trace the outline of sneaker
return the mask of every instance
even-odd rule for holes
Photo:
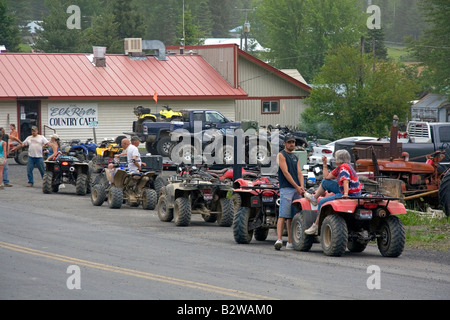
[[[292,243],[287,243],[286,245],[286,249],[289,250],[293,250],[294,248]]]
[[[317,235],[318,233],[318,224],[317,226],[314,222],[313,224],[309,229],[305,230],[305,234],[312,235]]]
[[[277,240],[274,245],[274,246],[276,250],[280,250],[281,249],[283,244],[282,241],[283,240]]]
[[[9,183],[7,183],[3,186],[8,187],[13,187],[13,185]]]
[[[319,205],[318,204],[318,201],[311,193],[307,192],[305,192],[304,195],[304,197],[308,200],[315,206]]]
[[[28,182],[27,187],[33,187],[33,184],[29,183]]]

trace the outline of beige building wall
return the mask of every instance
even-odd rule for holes
[[[12,124],[18,125],[17,112],[17,102],[15,101],[0,101],[0,127],[1,127],[5,128],[5,132],[8,134],[10,130],[9,125]]]
[[[306,109],[305,99],[280,99],[280,114],[261,114],[261,100],[257,100],[236,100],[236,117],[237,121],[248,120],[257,120],[260,126],[264,126],[280,124],[281,126],[298,127],[300,120],[300,114]]]
[[[132,132],[132,122],[137,120],[133,112],[135,106],[141,105],[150,108],[152,113],[159,113],[164,105],[170,105],[174,110],[189,109],[210,109],[219,111],[230,120],[235,120],[235,100],[194,100],[190,101],[182,100],[159,100],[157,106],[153,100],[119,101],[111,101],[101,100],[99,101],[77,101],[82,103],[96,103],[98,111],[98,126],[95,131],[98,144],[105,138],[115,138],[120,135],[124,135],[124,132]],[[89,138],[94,138],[94,131],[92,128],[57,128],[56,133],[60,136],[61,140],[68,141],[72,139],[80,139],[84,142]],[[53,103],[56,101],[41,101],[41,111],[42,127],[49,125],[48,106],[49,103]],[[53,131],[46,127],[45,132],[47,137],[50,137]],[[75,101],[59,101],[56,103],[65,103],[69,104],[78,103]]]

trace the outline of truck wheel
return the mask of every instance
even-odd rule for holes
[[[191,207],[189,199],[186,197],[180,197],[175,200],[174,207],[174,221],[176,226],[187,226],[190,224],[191,216]]]
[[[269,163],[271,159],[270,158],[270,153],[268,148],[264,145],[256,145],[249,150],[248,157],[248,163],[251,164],[265,165]]]
[[[233,164],[234,162],[234,148],[233,146],[224,144],[224,145],[219,148],[217,152],[217,158],[219,162],[219,164]]]
[[[341,256],[345,252],[347,244],[348,238],[348,231],[346,223],[344,219],[340,216],[336,214],[329,214],[324,220],[322,224],[320,237],[321,241],[321,245],[325,255],[330,256]]]
[[[44,194],[48,194],[52,193],[53,189],[52,188],[53,172],[49,171],[47,171],[44,173],[43,180],[43,186],[42,184]]]
[[[314,240],[314,236],[309,235],[305,234],[305,230],[309,227],[306,225],[304,217],[301,212],[296,214],[293,219],[291,225],[292,243],[295,250],[300,251],[309,251],[313,244]]]
[[[108,197],[109,207],[115,209],[120,209],[123,203],[123,193],[122,189],[114,187],[112,187],[109,192]]]
[[[154,210],[156,207],[158,199],[157,198],[157,194],[155,190],[151,189],[144,189],[142,193],[142,206],[144,210]]]
[[[76,183],[76,194],[81,195],[86,195],[87,191],[87,188],[88,178],[87,174],[81,173],[80,172],[77,176]]]
[[[101,206],[104,202],[106,198],[106,191],[103,185],[99,184],[92,186],[91,199],[91,201],[94,206]]]
[[[172,208],[168,208],[167,201],[167,197],[164,193],[159,196],[157,207],[157,211],[159,219],[164,222],[169,222],[173,220],[173,210]]]
[[[402,252],[404,248],[405,242],[405,230],[403,225],[401,221],[398,217],[391,215],[384,219],[381,223],[379,230],[380,237],[377,238],[377,242],[378,248],[381,254],[386,257],[398,257]]]
[[[225,227],[229,227],[232,225],[234,216],[234,209],[232,200],[227,198],[223,198],[219,200],[219,205],[220,209],[218,211],[220,212],[217,218],[217,222],[220,226]]]
[[[169,149],[172,143],[171,138],[170,136],[162,136],[158,141],[156,145],[156,147],[158,154],[164,157],[169,157]]]
[[[442,206],[445,213],[447,217],[450,215],[450,170],[448,170],[444,177],[441,180],[439,190],[439,201]]]
[[[234,217],[233,228],[233,235],[236,242],[240,244],[246,244],[250,243],[253,236],[253,230],[248,230],[248,226],[250,217],[250,208],[244,207],[240,207],[237,211]]]

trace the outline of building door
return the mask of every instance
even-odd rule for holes
[[[19,135],[20,140],[24,141],[27,137],[31,135],[31,130],[32,126],[36,126],[40,129],[40,100],[22,100],[18,102],[18,115],[19,123],[18,127]]]

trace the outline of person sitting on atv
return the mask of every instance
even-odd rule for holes
[[[322,156],[323,168],[323,176],[325,177],[315,194],[313,195],[307,192],[305,194],[305,198],[309,200],[314,205],[318,205],[318,213],[322,205],[326,202],[342,197],[344,198],[361,195],[361,185],[357,174],[351,164],[351,157],[348,151],[343,149],[335,152],[335,159],[337,166],[331,173],[328,173],[327,162],[327,158]],[[316,220],[309,229],[305,230],[305,233],[311,235],[317,234],[318,230],[318,220],[320,215],[318,215]],[[325,197],[318,201],[318,198],[323,195],[327,191],[335,194],[330,196]]]
[[[145,163],[141,161],[141,158],[140,153],[137,147],[139,144],[139,139],[136,137],[132,137],[130,142],[130,140],[126,138],[122,140],[121,145],[124,150],[124,152],[120,155],[126,155],[127,157],[127,161],[129,172],[130,173],[139,173],[141,170],[142,166],[143,166],[147,165]]]

